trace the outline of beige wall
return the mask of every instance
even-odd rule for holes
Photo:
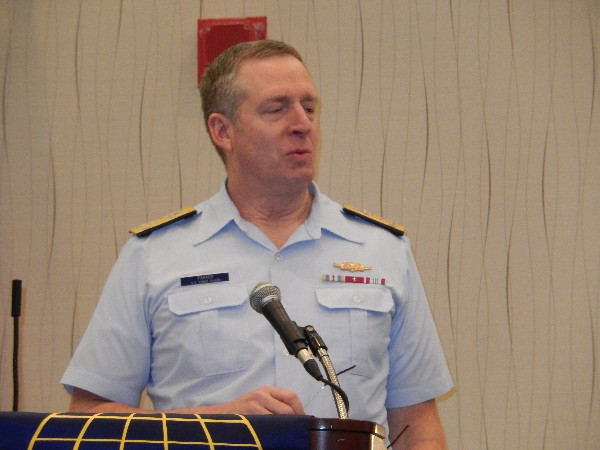
[[[64,410],[69,402],[58,381],[93,311],[100,290],[130,227],[205,198],[217,189],[224,173],[203,129],[196,83],[196,22],[197,18],[267,15],[270,38],[282,39],[298,47],[305,56],[323,98],[323,151],[319,185],[331,197],[377,212],[407,227],[458,391],[440,405],[451,449],[596,449],[600,447],[600,69],[600,2],[596,0],[406,0],[400,1],[298,0],[290,1],[109,0],[0,0],[0,409],[9,410],[12,406],[10,279],[22,278],[26,289],[21,338],[21,410]]]

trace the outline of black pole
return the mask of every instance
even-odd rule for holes
[[[11,313],[14,322],[13,331],[14,331],[13,336],[13,412],[18,411],[19,399],[19,377],[18,366],[19,332],[19,318],[21,314],[21,303],[22,281],[16,279],[12,281],[12,304]]]

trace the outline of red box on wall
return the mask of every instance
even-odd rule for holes
[[[266,39],[267,31],[267,21],[266,17],[251,17],[247,18],[198,19],[198,85],[200,85],[201,77],[208,66],[218,55],[231,46],[238,43]]]

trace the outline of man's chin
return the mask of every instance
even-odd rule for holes
[[[314,178],[315,174],[315,170],[311,167],[312,168],[304,168],[304,170],[298,170],[296,174],[292,177],[290,181],[296,184],[303,184],[308,185]]]

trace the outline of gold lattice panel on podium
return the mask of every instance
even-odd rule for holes
[[[161,414],[94,414],[55,413],[47,416],[39,425],[31,439],[29,446],[30,450],[49,450],[53,448],[64,448],[65,444],[79,450],[108,449],[135,450],[144,449],[178,450],[189,449],[262,449],[259,439],[250,422],[243,416],[225,416],[221,419],[214,416],[205,419],[200,415],[177,416]]]

